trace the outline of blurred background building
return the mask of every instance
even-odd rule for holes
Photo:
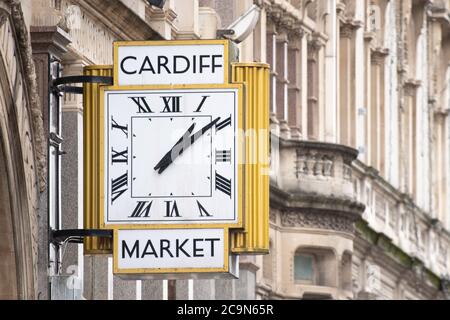
[[[450,299],[450,0],[167,0],[162,10],[143,0],[0,0],[0,191],[0,298],[17,299],[415,299]],[[59,76],[81,75],[86,65],[112,65],[112,42],[118,40],[195,39],[214,39],[218,29],[225,29],[253,4],[261,8],[260,20],[252,34],[239,45],[241,61],[259,61],[271,64],[271,178],[270,255],[242,257],[240,280],[126,281],[112,275],[112,260],[109,254],[84,256],[82,244],[68,244],[61,247],[49,243],[51,229],[83,229],[83,95],[57,92],[50,82]]]

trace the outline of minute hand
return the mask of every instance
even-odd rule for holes
[[[183,142],[184,141],[189,138],[195,126],[195,123],[191,125],[191,126],[186,132],[175,144],[164,156],[158,163],[154,168],[154,170],[157,170],[158,169],[170,158],[172,151],[182,144]]]
[[[167,158],[164,162],[160,164],[158,173],[160,174],[165,171],[170,164],[174,162],[177,157],[179,156],[202,136],[217,123],[220,119],[220,117],[219,117],[201,129],[191,136],[189,140],[181,144],[174,146],[170,152],[171,152],[171,156]],[[158,168],[154,169],[158,171]]]

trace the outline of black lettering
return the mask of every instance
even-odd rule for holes
[[[173,60],[174,62],[174,69],[173,73],[176,74],[180,74],[185,73],[189,70],[190,66],[190,62],[188,58],[184,56],[175,55]],[[178,67],[178,59],[182,59],[186,62],[186,66],[184,70],[179,70]]]
[[[122,259],[125,259],[125,252],[129,253],[128,254],[128,257],[131,258],[134,254],[135,250],[136,252],[136,258],[139,258],[139,242],[137,239],[131,251],[130,250],[125,240],[122,240]]]
[[[193,257],[204,257],[203,250],[203,248],[197,248],[197,242],[203,241],[203,239],[194,239],[193,242]]]
[[[141,68],[139,72],[139,74],[142,74],[143,71],[149,71],[155,74],[155,72],[152,64],[149,57],[147,56],[146,56],[142,64]],[[146,65],[147,63],[148,67]]]
[[[205,55],[200,55],[200,73],[203,73],[203,68],[208,68],[212,67],[208,64],[204,64],[204,60],[205,58],[209,58],[211,56]]]
[[[136,71],[129,71],[125,70],[125,66],[124,65],[127,60],[132,59],[132,60],[136,60],[138,59],[134,56],[129,56],[127,57],[126,57],[122,60],[120,65],[122,72],[129,75],[135,74],[138,72]]]
[[[153,113],[145,97],[129,97],[138,107],[138,113]]]
[[[180,241],[178,238],[176,241],[176,256],[178,259],[180,252],[181,251],[182,251],[186,257],[191,257],[183,248],[184,244],[185,246],[187,242],[188,244],[189,239],[187,239],[183,242],[182,242],[180,246]]]
[[[128,181],[128,172],[125,173],[125,174],[115,179],[112,179],[112,185],[111,187],[112,191],[112,203],[119,197],[124,193],[127,191]]]
[[[162,113],[176,113],[181,112],[180,110],[180,106],[181,96],[164,96],[160,97],[163,99],[165,105],[163,110]]]
[[[120,125],[115,121],[113,117],[111,117],[112,126],[112,130],[115,129],[121,130],[126,136],[128,139],[128,125],[124,126]]]
[[[219,163],[224,163],[228,162],[231,163],[231,149],[229,150],[216,150],[215,153],[215,158],[216,164]]]
[[[201,205],[201,203],[197,200],[198,207],[200,212],[200,216],[202,217],[207,216],[207,217],[211,217],[212,215],[207,212],[205,208]]]
[[[172,205],[172,201],[165,201],[166,205],[166,217],[174,217],[172,216],[180,217],[180,216],[177,205],[176,200],[175,202],[174,200]]]
[[[154,255],[156,259],[158,256],[154,247],[151,240],[148,240],[144,250],[142,254],[141,258],[143,258],[147,255]],[[149,247],[151,250],[152,251],[148,251]]]
[[[198,109],[194,112],[198,113],[201,112],[201,109],[209,96],[204,96],[203,95],[202,100],[197,108]]]
[[[119,152],[113,149],[112,147],[112,164],[117,163],[128,163],[128,147],[126,150]]]
[[[230,197],[231,199],[231,193],[232,189],[231,186],[231,179],[227,179],[216,172],[215,187],[215,189],[220,191],[224,193]]]
[[[217,68],[221,68],[224,66],[221,64],[216,64],[216,59],[220,58],[224,58],[223,57],[222,55],[213,55],[212,58],[212,73],[215,73],[215,69]]]
[[[196,74],[197,72],[197,60],[195,55],[193,58],[193,74]]]
[[[170,241],[165,239],[161,239],[160,242],[160,257],[163,258],[164,256],[163,252],[166,251],[172,259],[174,257],[172,253],[170,251]]]
[[[220,239],[218,238],[214,238],[212,239],[204,239],[204,241],[208,242],[208,240],[211,244],[211,257],[214,257],[215,254],[214,249],[215,247],[214,242],[220,242]]]
[[[149,202],[143,201],[139,201],[136,207],[130,217],[133,218],[138,218],[142,217],[143,214],[145,218],[148,218],[150,213],[150,211],[153,201]]]
[[[166,70],[168,74],[171,74],[171,72],[167,66],[168,62],[168,58],[164,56],[158,56],[158,73],[161,74],[161,69],[162,67]]]

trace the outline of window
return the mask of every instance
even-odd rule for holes
[[[296,254],[294,260],[294,278],[296,281],[305,282],[313,284],[315,281],[315,259],[313,255],[307,254]]]
[[[292,276],[296,285],[303,286],[301,285],[332,287],[337,287],[338,284],[337,279],[337,271],[338,269],[336,253],[331,248],[313,248],[303,247],[296,250],[293,259],[293,267]]]

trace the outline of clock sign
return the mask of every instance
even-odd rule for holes
[[[132,226],[154,228],[171,225],[177,228],[185,226],[190,227],[215,226],[242,227],[242,167],[238,160],[242,157],[243,144],[238,137],[243,122],[242,107],[242,87],[238,85],[216,85],[211,87],[189,86],[136,89],[124,88],[114,89],[106,87],[102,89],[103,144],[104,148],[103,171],[103,226],[114,227]]]

